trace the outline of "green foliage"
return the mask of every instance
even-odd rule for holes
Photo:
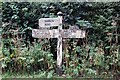
[[[4,49],[6,48],[2,49],[5,51],[3,51],[4,55],[8,55],[6,56],[2,59],[2,68],[8,68],[7,71],[9,71],[9,70],[13,72],[16,72],[14,71],[19,72],[20,69],[21,73],[22,71],[26,70],[26,72],[28,72],[32,73],[37,70],[37,72],[40,70],[44,70],[48,71],[46,70],[51,70],[55,68],[54,65],[55,67],[55,61],[53,59],[53,54],[49,53],[50,52],[46,52],[42,50],[41,51],[41,46],[40,44],[36,44],[33,48],[32,46],[28,51],[28,48],[26,48],[22,49],[19,55],[17,56],[19,57],[14,58],[16,57],[11,57],[11,56],[8,50],[6,49],[8,48]],[[11,67],[15,67],[19,69],[17,71],[15,70],[17,69],[12,68],[11,70]],[[11,65],[13,66],[10,66]]]
[[[2,9],[3,13],[2,16],[3,28],[2,33],[6,32],[10,32],[11,29],[18,29],[19,32],[24,32],[28,29],[32,30],[30,29],[38,28],[38,20],[39,18],[52,17],[57,17],[57,12],[61,10],[64,14],[63,21],[63,27],[66,27],[70,25],[77,25],[82,29],[86,30],[86,38],[79,41],[83,44],[76,43],[78,42],[74,39],[69,39],[66,45],[68,45],[67,50],[68,50],[65,54],[66,62],[64,59],[63,62],[63,69],[65,77],[71,78],[72,77],[80,77],[78,76],[85,77],[100,77],[109,76],[111,77],[112,75],[120,73],[120,42],[119,44],[120,40],[119,33],[120,35],[119,21],[120,15],[119,17],[120,9],[120,2],[114,3],[71,3],[67,2],[63,3],[40,3],[30,2],[19,3],[15,2],[11,3],[7,2],[2,4]],[[50,78],[56,76],[56,71],[55,73],[56,65],[56,60],[53,59],[54,53],[50,53],[51,50],[53,52],[57,49],[53,49],[53,45],[55,45],[56,41],[51,41],[51,46],[49,40],[45,39],[42,40],[44,41],[40,41],[40,45],[36,40],[34,46],[24,47],[16,47],[16,45],[12,43],[13,39],[9,38],[8,39],[4,38],[3,41],[2,56],[1,60],[2,62],[3,73],[5,70],[3,69],[7,68],[6,70],[10,72],[18,72],[22,73],[24,72],[37,74],[38,72],[39,76],[37,77],[45,77]],[[30,41],[22,41],[24,42],[18,45],[26,44],[24,43],[26,42],[30,45]],[[117,25],[113,25],[111,24],[115,24],[114,21],[117,22]],[[9,52],[9,47],[12,51],[12,53]],[[3,45],[5,44],[10,44],[7,46]],[[68,60],[68,66],[66,66],[67,62]],[[92,31],[89,29],[93,29]],[[30,34],[32,33],[27,33]]]

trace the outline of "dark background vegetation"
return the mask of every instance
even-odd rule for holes
[[[57,17],[57,13],[60,11],[63,12],[63,29],[67,29],[71,26],[77,25],[79,28],[86,31],[86,38],[82,39],[65,39],[63,42],[63,52],[64,56],[63,63],[63,74],[67,77],[112,77],[119,78],[120,74],[120,2],[103,3],[99,3],[95,2],[89,3],[84,2],[80,3],[72,2],[73,3],[68,2],[62,3],[43,3],[31,2],[33,3],[25,2],[16,3],[18,2],[12,2],[10,3],[6,2],[2,4],[2,38],[2,52],[1,57],[2,67],[3,73],[16,73],[25,74],[23,73],[31,74],[35,74],[40,73],[41,77],[52,77],[56,75],[56,51],[57,39],[36,39],[32,37],[32,29],[37,29],[39,28],[38,23],[38,19],[42,18],[51,17]]]

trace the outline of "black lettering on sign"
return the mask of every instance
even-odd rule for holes
[[[45,20],[45,22],[54,22],[54,20]]]
[[[45,26],[49,26],[50,24],[51,23],[46,23]]]

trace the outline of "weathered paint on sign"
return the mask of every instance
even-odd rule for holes
[[[32,32],[32,36],[36,38],[58,38],[58,34],[59,34],[58,30],[55,29],[53,30],[41,29],[43,30],[37,29],[33,29]]]
[[[39,27],[46,27],[55,26],[59,26],[60,22],[60,19],[58,18],[42,18],[40,19],[39,20]]]
[[[84,38],[85,36],[85,31],[81,30],[72,30],[66,29],[68,30],[62,30],[61,34],[62,38]]]
[[[32,32],[32,36],[36,38],[58,38],[60,36],[63,38],[84,38],[85,36],[85,31],[81,30],[68,30],[70,29],[64,30],[59,30],[55,29],[51,30],[43,29],[42,30],[38,29],[33,29]]]

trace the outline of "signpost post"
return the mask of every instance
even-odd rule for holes
[[[33,29],[32,32],[32,36],[36,38],[58,38],[57,47],[57,71],[58,75],[62,75],[62,55],[63,57],[62,52],[62,38],[84,38],[85,36],[85,31],[81,30],[75,30],[77,29],[69,30],[71,29],[63,30],[62,27],[62,12],[58,12],[58,17],[56,18],[43,18],[39,19],[39,26],[42,27],[46,27],[47,28],[53,26],[58,26],[58,29],[49,30],[45,29],[40,30],[42,29]]]
[[[60,33],[58,35],[57,50],[57,75],[58,73],[61,77],[62,73],[62,66],[61,68],[62,64],[62,37]],[[62,12],[58,12],[57,14],[59,19],[60,19],[60,23],[58,28],[59,32],[62,30]]]

